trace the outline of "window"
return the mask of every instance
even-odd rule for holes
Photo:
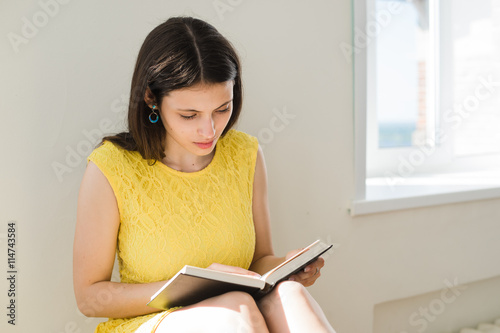
[[[473,3],[463,0],[354,0],[354,21],[352,51],[354,57],[355,87],[356,197],[351,210],[353,214],[368,212],[495,197],[500,197],[500,0],[478,0]]]

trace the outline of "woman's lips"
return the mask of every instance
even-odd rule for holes
[[[213,141],[212,141],[205,143],[195,142],[195,144],[199,147],[203,149],[207,149],[211,147],[212,147],[213,143]]]

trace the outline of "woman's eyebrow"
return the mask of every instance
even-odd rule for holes
[[[198,112],[202,112],[197,110],[192,109],[177,109],[180,111]],[[213,110],[216,110],[229,103],[234,100],[232,99],[230,100],[226,102],[225,102]]]

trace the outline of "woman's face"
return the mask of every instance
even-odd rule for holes
[[[168,95],[163,98],[160,108],[160,114],[167,133],[166,142],[166,147],[167,153],[185,153],[186,151],[197,156],[204,156],[210,154],[214,149],[218,139],[225,128],[232,114],[233,86],[233,81],[208,85],[196,85],[192,87],[172,91]]]

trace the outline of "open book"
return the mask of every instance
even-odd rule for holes
[[[252,295],[257,299],[263,296],[269,292],[280,282],[287,279],[292,275],[303,269],[332,247],[318,240],[281,264],[267,272],[259,278],[247,275],[236,274],[201,268],[186,265],[171,279],[151,297],[150,302],[146,305],[160,309],[167,309],[176,306],[185,306],[231,291],[242,291],[247,292]]]

